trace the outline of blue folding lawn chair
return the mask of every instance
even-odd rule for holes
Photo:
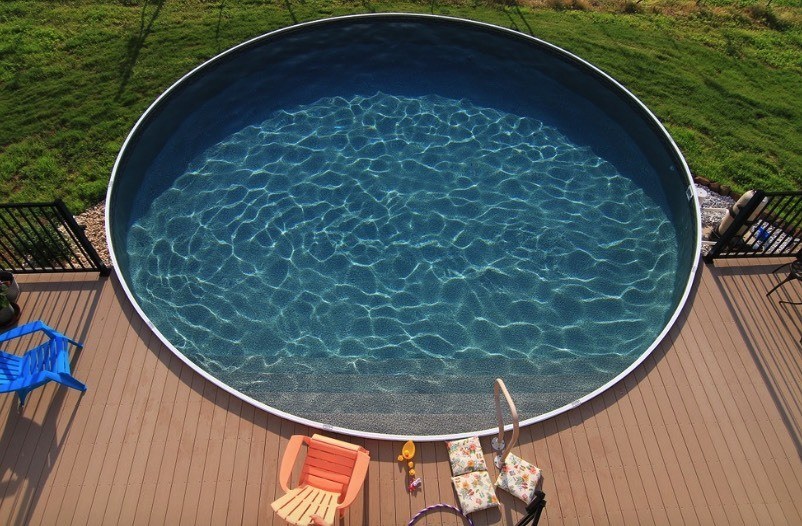
[[[0,393],[16,392],[19,399],[19,410],[21,411],[25,403],[27,395],[33,390],[53,381],[80,391],[86,391],[86,386],[71,375],[69,360],[68,343],[82,349],[82,344],[68,338],[40,321],[35,321],[16,328],[0,335],[0,344],[41,330],[50,339],[19,356],[0,351]]]

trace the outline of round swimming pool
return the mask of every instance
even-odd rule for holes
[[[688,296],[699,253],[699,216],[686,163],[659,121],[623,87],[588,63],[545,42],[512,31],[475,22],[434,16],[393,14],[344,17],[297,25],[256,38],[219,55],[185,76],[158,98],[136,124],[117,158],[107,198],[107,229],[114,266],[132,303],[158,336],[194,369],[237,396],[274,413],[325,428],[374,436],[451,438],[493,427],[492,382],[503,377],[524,420],[537,421],[578,405],[618,381],[644,359],[666,334]]]

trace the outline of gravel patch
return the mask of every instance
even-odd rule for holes
[[[695,190],[700,201],[702,221],[702,227],[712,227],[718,224],[726,213],[730,206],[736,202],[730,197],[720,195],[701,185],[695,183]]]
[[[103,262],[107,265],[111,264],[106,236],[105,225],[105,200],[75,217],[77,223],[84,228],[86,236],[95,248]]]

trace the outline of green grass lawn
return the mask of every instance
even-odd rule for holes
[[[543,2],[405,2],[175,0],[140,2],[88,0],[54,1],[5,1],[0,4],[0,189],[3,201],[49,200],[60,196],[76,213],[102,199],[117,152],[136,119],[161,92],[196,65],[241,41],[292,23],[343,14],[382,11],[432,12],[481,20],[532,34],[565,48],[599,66],[635,93],[666,125],[686,157],[694,174],[744,190],[751,187],[773,190],[802,190],[802,1],[776,0],[769,6],[748,1],[626,0],[547,0]]]

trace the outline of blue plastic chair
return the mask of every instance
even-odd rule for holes
[[[0,335],[0,344],[42,330],[50,339],[20,356],[0,351],[0,393],[16,392],[19,399],[19,411],[23,408],[27,395],[33,390],[44,385],[51,380],[80,391],[86,391],[86,386],[71,375],[69,361],[68,342],[81,349],[83,345],[52,329],[41,321],[35,321],[16,328]]]

